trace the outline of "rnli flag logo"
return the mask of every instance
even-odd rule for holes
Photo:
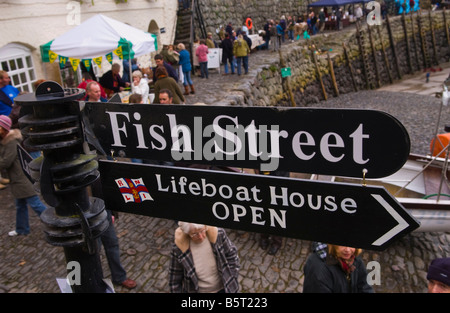
[[[132,202],[140,203],[146,200],[154,201],[147,189],[144,183],[142,178],[134,179],[124,178],[120,178],[115,180],[116,183],[124,199],[125,203]]]

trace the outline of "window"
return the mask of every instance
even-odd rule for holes
[[[25,46],[18,44],[10,43],[0,49],[0,69],[8,72],[11,79],[11,84],[17,88],[22,92],[33,92],[33,84],[36,80],[36,75],[30,50]]]

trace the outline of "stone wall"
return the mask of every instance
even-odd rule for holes
[[[221,25],[226,26],[230,21],[234,27],[238,28],[243,25],[245,20],[248,16],[252,17],[253,24],[256,29],[262,29],[268,19],[280,19],[282,15],[289,16],[297,15],[305,13],[307,8],[307,2],[302,0],[198,0],[200,5],[205,26],[208,32],[214,33]]]
[[[386,21],[378,28],[374,26],[370,28],[372,43],[369,36],[367,24],[361,25],[361,35],[364,41],[359,44],[356,27],[351,26],[345,31],[314,36],[308,41],[302,40],[297,44],[283,46],[282,53],[286,66],[291,68],[292,76],[288,79],[297,106],[306,106],[331,97],[364,89],[374,89],[391,83],[402,78],[406,75],[413,74],[430,68],[439,69],[439,64],[450,62],[450,52],[448,40],[444,25],[444,18],[443,11],[434,11],[429,16],[428,12],[406,16],[404,22],[402,16],[392,17],[389,20],[391,35]],[[234,96],[233,105],[282,106],[290,106],[287,79],[281,78],[280,61],[271,64],[261,65],[257,70],[256,78],[250,81],[240,90],[241,96]],[[324,87],[322,88],[310,47],[319,50],[315,55]],[[328,53],[333,66],[337,93],[332,78],[328,58]],[[350,63],[345,56],[343,46],[344,42]],[[450,20],[450,14],[448,11],[446,16],[447,24]],[[353,69],[353,80],[351,73]]]

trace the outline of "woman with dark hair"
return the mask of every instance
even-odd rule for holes
[[[180,104],[185,102],[185,99],[181,90],[176,82],[173,78],[168,76],[168,73],[164,66],[157,66],[155,73],[156,78],[157,76],[157,80],[154,85],[154,89],[155,97],[153,103],[160,104],[159,96],[160,90],[164,89],[168,89],[172,92],[173,96],[173,104]]]
[[[303,293],[374,293],[373,289],[367,282],[367,271],[362,259],[358,257],[363,250],[355,248],[330,244],[328,247],[328,254],[318,251],[313,252],[308,257],[304,269],[304,282]]]

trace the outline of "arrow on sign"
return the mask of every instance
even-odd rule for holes
[[[401,232],[409,226],[405,219],[404,219],[396,212],[392,206],[383,199],[380,195],[372,194],[372,195],[386,210],[398,223],[395,227],[389,230],[389,231],[372,243],[372,245],[377,246],[381,246],[387,242],[390,239]]]
[[[322,242],[374,250],[383,250],[395,240],[416,228],[420,225],[384,187],[376,186],[364,186],[345,183],[329,183],[265,175],[258,175],[175,167],[160,166],[100,160],[99,164],[104,198],[107,209],[129,213],[162,218],[186,221],[228,228]]]

